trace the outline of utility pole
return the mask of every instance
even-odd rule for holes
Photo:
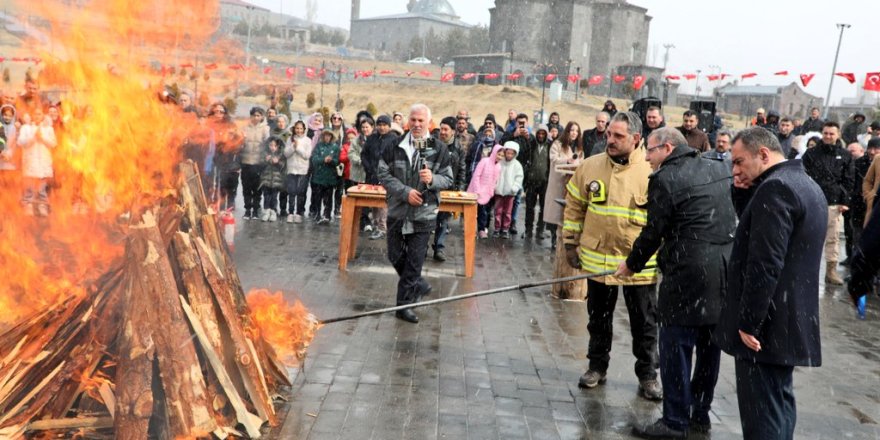
[[[325,61],[322,61],[321,67],[321,71],[319,72],[320,80],[320,104],[319,108],[322,109],[324,108],[323,102],[324,94],[325,71]]]
[[[823,115],[823,119],[827,119],[830,105],[830,100],[834,78],[834,74],[835,74],[844,30],[849,28],[852,26],[849,24],[838,23],[836,26],[840,29],[839,39],[831,73],[829,84],[824,107]]]
[[[338,113],[341,109],[340,108],[340,100],[341,78],[342,68],[340,64],[337,70],[337,96],[336,100],[335,109]]]
[[[664,63],[663,67],[664,71],[665,72],[667,68],[669,59],[669,53],[670,49],[673,49],[677,47],[673,44],[664,44],[663,46],[665,49],[664,59]]]
[[[541,104],[540,119],[539,123],[543,125],[544,117],[545,92],[546,88],[546,79],[548,71],[547,70],[548,66],[545,62],[543,65],[543,74],[541,78],[542,86],[542,93]]]
[[[576,66],[576,73],[577,77],[576,88],[575,101],[579,100],[578,99],[580,88],[580,71],[581,69],[579,65],[577,68]]]
[[[701,89],[699,85],[701,70],[697,68],[696,73],[696,77],[695,94],[698,99],[701,95]]]

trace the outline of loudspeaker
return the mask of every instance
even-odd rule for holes
[[[716,102],[712,101],[704,101],[696,100],[690,102],[690,109],[698,114],[698,127],[707,134],[714,130],[714,119],[716,111]]]

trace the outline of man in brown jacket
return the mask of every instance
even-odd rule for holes
[[[683,125],[677,128],[685,137],[689,146],[696,149],[701,152],[709,151],[711,148],[708,137],[698,126],[698,114],[690,109],[683,113]]]

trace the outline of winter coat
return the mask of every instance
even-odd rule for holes
[[[663,275],[658,297],[658,317],[660,325],[691,326],[715,325],[719,317],[721,293],[726,287],[728,261],[736,225],[736,216],[731,199],[730,189],[732,177],[730,168],[724,162],[702,158],[698,152],[685,144],[676,148],[649,178],[647,213],[649,221],[633,244],[632,251],[626,261],[631,270],[642,271],[653,254],[657,253],[657,264]]]
[[[567,245],[577,245],[581,266],[584,271],[595,273],[616,269],[632,249],[633,243],[647,223],[648,184],[652,169],[645,159],[646,153],[644,148],[638,147],[632,151],[625,165],[614,161],[605,153],[585,159],[578,168],[566,187],[567,192],[563,228],[563,242]],[[643,270],[629,277],[602,276],[592,280],[608,285],[648,285],[657,283],[656,260],[651,256]],[[594,189],[604,188],[604,199],[593,195]]]
[[[281,130],[276,128],[271,130],[270,131],[270,136],[272,136],[280,138],[284,141],[286,142],[290,140],[292,136],[292,132],[288,129]]]
[[[486,206],[495,194],[495,188],[500,176],[501,170],[501,163],[496,161],[496,155],[502,149],[502,145],[495,145],[490,155],[480,160],[469,184],[467,192],[478,194],[478,204]]]
[[[583,145],[584,151],[588,153],[589,157],[605,151],[605,140],[606,132],[598,132],[596,128],[591,129],[583,132]],[[601,150],[593,154],[594,148],[598,149],[598,145],[601,145]]]
[[[313,151],[310,160],[312,175],[311,181],[313,184],[332,187],[338,186],[338,180],[337,167],[340,162],[340,156],[341,150],[339,144],[335,142],[327,143],[319,142]],[[326,156],[331,156],[331,162],[326,164],[324,160]]]
[[[214,122],[210,124],[211,134],[211,138],[215,146],[215,154],[213,160],[213,168],[220,173],[238,173],[241,169],[241,161],[240,153],[243,143],[243,138],[240,131],[231,120],[227,120],[220,122]]]
[[[854,161],[854,178],[852,190],[850,194],[849,213],[854,224],[864,224],[867,212],[867,203],[862,191],[865,177],[870,169],[871,163],[867,155],[864,155]]]
[[[792,150],[792,142],[795,136],[792,132],[787,136],[777,132],[777,138],[782,148],[785,158],[791,158]]]
[[[696,149],[701,152],[709,151],[711,148],[708,137],[703,131],[698,128],[692,130],[688,130],[683,127],[677,127],[678,131],[682,133],[685,137],[689,146]]]
[[[648,127],[647,123],[643,123],[642,136],[641,138],[644,145],[646,145],[648,138],[653,131],[659,128],[662,128],[666,126],[666,122],[664,118],[657,127],[653,129]]]
[[[384,151],[378,165],[378,177],[386,192],[388,224],[393,221],[403,221],[402,230],[403,235],[419,232],[429,232],[435,229],[436,216],[439,210],[439,192],[452,188],[453,178],[451,156],[447,147],[443,142],[429,136],[427,148],[424,154],[424,165],[433,172],[433,181],[427,186],[419,180],[418,163],[412,163],[413,156],[403,146],[411,144],[411,134],[409,133],[400,138],[394,145]],[[419,206],[411,206],[408,202],[409,192],[414,189],[421,192],[423,204]]]
[[[843,125],[841,132],[841,137],[846,145],[856,142],[858,142],[858,135],[866,132],[868,124],[864,114],[857,112]],[[861,117],[862,121],[860,123],[856,119],[857,117]]]
[[[487,149],[491,150],[494,146],[498,144],[497,140],[501,137],[488,138],[480,134],[468,150],[466,160],[467,174],[466,181],[470,182],[477,166],[482,159],[489,153],[483,152]]]
[[[853,188],[854,172],[852,161],[852,157],[847,150],[838,145],[828,145],[823,142],[815,147],[807,150],[803,156],[803,166],[806,172],[821,188],[829,205],[848,205],[850,198],[850,192]]]
[[[825,121],[820,118],[813,119],[808,117],[803,123],[800,128],[800,133],[802,134],[810,132],[821,132]]]
[[[378,164],[385,150],[395,147],[398,137],[394,132],[390,132],[382,136],[377,131],[367,138],[361,153],[362,160],[366,176],[366,183],[375,185],[380,183],[378,176]]]
[[[16,119],[15,107],[7,104],[0,107],[0,110],[7,108],[11,109],[13,113],[13,117],[9,124],[4,123],[0,120],[6,139],[5,146],[0,153],[0,171],[9,171],[17,169],[16,161],[17,143],[18,133],[15,125]]]
[[[721,349],[738,359],[785,366],[821,366],[819,307],[819,276],[828,219],[827,203],[820,187],[805,172],[800,160],[789,160],[769,168],[753,183],[756,188],[741,217],[736,232],[729,264],[727,290],[722,293],[720,318],[712,338]],[[755,353],[742,342],[739,331],[752,335],[761,342],[761,351]]]
[[[543,188],[547,185],[550,171],[550,157],[549,159],[550,141],[545,139],[545,141],[540,143],[536,140],[527,151],[520,152],[519,157],[525,172],[525,177],[523,185],[525,191],[529,191],[534,189]]]
[[[515,196],[523,187],[524,172],[522,166],[518,160],[515,158],[511,160],[504,160],[500,162],[501,167],[501,171],[494,191],[496,195],[505,196]]]
[[[317,118],[322,115],[316,112],[309,116],[306,123],[307,129],[306,135],[312,141],[312,145],[313,149],[321,139],[321,133],[324,128],[323,122],[318,122]]]
[[[35,178],[50,178],[54,177],[53,166],[52,150],[57,146],[57,142],[54,131],[51,125],[51,120],[47,115],[44,120],[38,125],[35,123],[23,125],[19,128],[19,132],[17,142],[18,147],[22,149],[22,172],[24,177]]]
[[[875,276],[880,268],[880,215],[875,215],[867,220],[859,241],[854,246],[850,262],[851,280],[847,283],[850,296],[855,299],[872,291]],[[878,163],[875,158],[874,164]]]
[[[864,198],[867,207],[865,216],[866,222],[869,221],[873,211],[877,194],[880,189],[880,156],[875,156],[868,170],[862,183],[861,192]]]
[[[550,169],[548,179],[547,189],[545,194],[544,203],[542,210],[543,219],[545,223],[556,225],[563,225],[563,207],[554,200],[558,199],[565,199],[566,195],[565,187],[571,175],[565,175],[556,171],[555,169],[557,165],[568,163],[575,153],[569,149],[563,150],[560,140],[555,140],[551,146],[549,152]],[[579,153],[577,159],[574,159],[574,164],[579,164],[584,159]]]
[[[286,158],[283,150],[280,149],[273,154],[267,150],[264,155],[264,160],[265,166],[261,173],[261,188],[280,189],[285,188],[286,164]],[[271,159],[278,159],[278,163],[273,163]]]
[[[308,174],[309,168],[309,162],[313,149],[310,139],[305,136],[298,137],[294,136],[286,145],[284,150],[284,154],[286,158],[286,173],[296,175],[304,175]]]
[[[360,136],[351,143],[348,153],[348,159],[350,163],[350,173],[349,178],[350,180],[358,183],[362,183],[366,182],[366,174],[362,159],[362,151],[365,140],[363,136]]]
[[[466,162],[467,158],[466,156],[467,152],[465,147],[460,143],[460,139],[458,137],[454,137],[452,143],[448,144],[448,147],[451,158],[453,177],[453,185],[450,190],[461,191],[465,191],[467,185],[466,176],[467,178]]]
[[[269,136],[269,126],[264,122],[256,125],[249,123],[243,129],[244,139],[244,143],[241,150],[241,156],[240,160],[243,165],[260,165],[264,163],[264,153],[266,149],[266,141]]]

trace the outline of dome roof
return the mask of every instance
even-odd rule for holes
[[[457,16],[453,8],[447,0],[419,0],[410,12],[444,16],[456,18]]]

